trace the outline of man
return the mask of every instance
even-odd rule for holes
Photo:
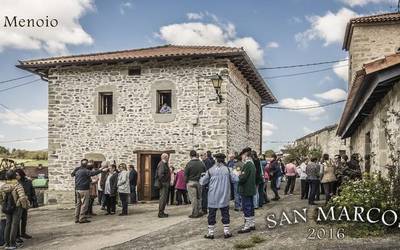
[[[171,107],[169,107],[167,103],[164,103],[161,108],[159,113],[171,113],[172,109],[171,111]]]
[[[204,161],[204,162],[206,169],[207,170],[211,168],[213,165],[214,167],[215,161],[214,159],[213,159],[211,151],[207,151],[206,153],[206,157],[207,157]]]
[[[202,159],[203,162],[207,171],[209,169],[215,164],[215,160],[213,159],[211,151],[207,151],[206,154],[203,154]],[[202,202],[201,207],[202,205],[202,212],[205,214],[207,214],[207,207],[208,201],[207,203],[208,189],[208,185],[204,185],[203,187],[202,185],[202,199],[201,197]]]
[[[242,207],[244,215],[245,223],[243,228],[237,232],[240,234],[244,233],[248,233],[252,230],[255,230],[255,225],[254,208],[253,197],[256,193],[256,168],[252,160],[251,155],[251,148],[244,148],[241,153],[242,159],[244,163],[241,173],[239,177],[239,194],[241,195],[242,203]]]
[[[272,160],[270,163],[269,171],[269,175],[271,180],[271,189],[273,192],[275,196],[275,197],[270,200],[272,200],[276,201],[280,199],[280,197],[278,193],[277,183],[279,178],[280,178],[281,167],[278,161],[277,162],[277,158],[276,154],[272,154]]]
[[[201,212],[202,206],[201,200],[202,196],[202,188],[199,182],[202,173],[206,172],[206,166],[198,158],[197,152],[195,150],[191,150],[190,153],[191,160],[187,164],[185,170],[185,177],[187,185],[187,189],[189,194],[189,199],[191,200],[192,208],[192,214],[188,218],[197,218],[202,216],[204,214]]]
[[[241,197],[238,191],[238,188],[239,184],[238,179],[233,183],[234,187],[234,209],[235,211],[239,211],[241,208]],[[233,172],[238,176],[240,175],[244,164],[241,159],[241,157],[242,156],[238,155],[235,163]]]
[[[307,165],[306,170],[307,177],[309,182],[310,189],[310,193],[308,197],[309,206],[310,205],[316,205],[315,200],[317,193],[317,189],[319,188],[320,184],[320,166],[317,162],[317,158],[313,157],[312,159],[311,157],[311,162]]]
[[[156,178],[156,185],[158,186],[159,190],[160,197],[159,200],[159,208],[158,217],[161,218],[165,218],[169,216],[165,212],[165,208],[168,201],[168,196],[170,188],[170,169],[168,165],[168,161],[169,157],[168,154],[164,153],[161,156],[161,160],[158,165],[157,167]]]
[[[290,195],[293,195],[293,193],[295,186],[297,172],[296,165],[295,166],[296,161],[294,160],[293,160],[285,166],[285,173],[287,180],[286,186],[284,192],[285,190],[285,195],[288,195],[288,191]]]
[[[129,165],[130,172],[129,173],[130,192],[131,203],[134,204],[138,203],[137,202],[136,185],[137,187],[137,176],[138,178],[137,172],[135,169],[134,165]]]
[[[222,221],[224,229],[224,238],[229,238],[233,236],[230,232],[230,225],[229,207],[231,183],[234,182],[237,177],[228,167],[224,165],[225,155],[223,154],[217,154],[213,156],[216,158],[217,162],[214,166],[207,171],[205,175],[202,176],[200,180],[201,185],[209,184],[208,195],[208,207],[209,211],[208,218],[208,233],[204,237],[207,239],[214,239],[214,233],[216,221],[216,213],[219,208],[222,216]]]
[[[90,190],[91,181],[92,181],[91,177],[96,175],[102,172],[103,168],[98,170],[90,171],[88,168],[88,159],[82,159],[80,167],[76,168],[71,174],[72,177],[75,177],[75,196],[76,200],[75,215],[75,223],[89,223],[90,221],[86,219],[86,214],[89,206],[90,194],[89,190]]]

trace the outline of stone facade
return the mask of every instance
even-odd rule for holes
[[[125,64],[119,63],[111,65],[103,64],[92,66],[73,66],[50,68],[49,76],[49,191],[47,199],[56,202],[73,202],[74,179],[69,175],[86,153],[101,153],[109,161],[138,163],[137,155],[133,152],[142,150],[157,151],[175,151],[171,155],[171,162],[176,166],[183,166],[188,160],[188,154],[191,149],[218,152],[238,151],[247,145],[260,151],[261,115],[260,110],[261,98],[253,88],[229,60],[209,58],[205,59],[191,59],[159,61],[153,60],[139,64],[133,63]],[[156,91],[165,89],[172,89],[172,114],[156,114]],[[113,115],[98,115],[99,92],[113,92]],[[209,78],[217,73],[223,76],[221,92],[224,99],[220,105],[213,99],[217,95]],[[128,76],[128,69],[134,66],[141,66],[141,75]],[[246,102],[249,102],[249,129],[246,131]]]
[[[368,119],[364,119],[351,138],[351,153],[358,153],[363,160],[362,165],[365,171],[365,155],[370,154],[372,155],[370,162],[371,165],[370,172],[380,171],[385,174],[388,172],[385,166],[392,163],[390,157],[390,152],[388,144],[389,140],[394,146],[397,150],[400,148],[400,117],[396,116],[392,112],[399,114],[400,110],[400,82],[398,82],[390,92],[378,103],[376,105],[371,113],[368,117]],[[391,137],[389,139],[385,134],[386,128]]]
[[[350,61],[349,72],[349,89],[350,89],[355,73],[362,68],[363,64],[373,61],[386,55],[394,54],[400,47],[400,23],[387,23],[383,24],[358,25],[354,25],[349,50],[349,57]]]
[[[336,135],[337,125],[332,125],[312,133],[301,138],[296,140],[296,143],[308,143],[314,148],[320,148],[323,154],[328,154],[332,159],[336,155],[341,154],[345,154],[349,155],[350,151],[349,139],[342,139]]]

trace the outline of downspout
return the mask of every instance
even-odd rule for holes
[[[260,153],[262,154],[263,137],[262,127],[263,119],[263,109],[266,105],[267,107],[267,104],[261,104],[260,111]]]

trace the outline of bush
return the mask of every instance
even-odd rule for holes
[[[394,183],[391,178],[387,179],[383,178],[380,174],[369,175],[365,173],[362,180],[349,181],[342,184],[340,194],[339,196],[334,196],[327,205],[327,207],[335,206],[338,210],[345,206],[350,214],[354,214],[354,206],[363,207],[366,211],[372,208],[378,208],[382,211],[391,209],[400,214],[400,206],[396,203],[398,195],[393,191]],[[349,228],[347,231],[353,236],[357,237],[374,236],[378,236],[390,231],[391,229],[381,223],[373,224],[358,222],[344,222],[347,224],[344,226]],[[375,214],[371,211],[371,219],[375,220],[379,220],[381,215],[375,211]]]

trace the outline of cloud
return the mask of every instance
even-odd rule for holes
[[[255,64],[260,65],[264,64],[264,51],[253,37],[238,37],[236,34],[236,28],[234,24],[230,23],[225,24],[217,23],[188,22],[188,23],[173,24],[161,27],[156,36],[168,43],[178,45],[210,45],[236,47],[243,47]]]
[[[357,6],[364,6],[368,4],[374,4],[385,3],[389,4],[394,2],[391,0],[342,0],[340,1],[352,7]]]
[[[349,73],[348,61],[342,61],[333,65],[333,70],[336,75],[340,78],[344,80],[347,84],[348,81]],[[348,59],[347,57],[346,59]]]
[[[8,16],[11,20],[15,15],[19,18],[34,19],[46,19],[47,15],[49,20],[57,19],[59,24],[55,27],[32,27],[28,28],[12,27],[4,27],[4,24],[0,25],[0,52],[8,48],[34,50],[43,49],[52,54],[63,54],[67,53],[67,45],[88,45],[93,43],[92,37],[87,33],[83,29],[78,20],[89,11],[94,9],[94,0],[41,0],[40,3],[33,4],[31,0],[1,0],[0,17]]]
[[[282,99],[280,102],[280,106],[284,108],[303,108],[315,107],[318,108],[305,109],[295,110],[291,110],[289,111],[296,112],[306,115],[312,120],[318,120],[322,114],[324,114],[326,111],[323,107],[316,107],[318,106],[321,104],[320,103],[314,100],[312,100],[306,97],[304,97],[300,99],[288,98]]]
[[[0,139],[6,138],[5,137],[5,136],[1,134],[0,135]]]
[[[304,128],[303,126],[303,131],[307,134],[309,134],[313,132],[313,130],[305,126]]]
[[[272,41],[273,42],[269,42],[266,46],[266,48],[279,48],[280,47],[279,43]]]
[[[120,4],[120,11],[121,15],[124,15],[126,12],[126,10],[131,9],[133,8],[133,4],[131,2],[127,1]]]
[[[345,30],[347,23],[350,19],[358,16],[358,14],[351,10],[347,8],[343,8],[336,13],[329,11],[323,16],[317,16],[305,17],[311,25],[309,29],[301,33],[295,34],[295,40],[302,46],[306,47],[310,41],[317,40],[324,40],[324,47],[334,43],[339,43],[343,42]]]
[[[275,129],[276,131],[277,127],[277,126],[271,123],[267,122],[262,122],[262,134],[264,139],[272,135]]]
[[[40,130],[38,129],[45,130],[47,126],[48,109],[33,109],[35,110],[26,111],[18,110],[8,111],[0,113],[0,122],[8,125],[17,126],[25,129],[36,130]]]
[[[186,15],[189,20],[200,20],[204,18],[204,14],[202,12],[198,13],[197,13],[189,12],[191,13],[187,13]]]
[[[318,98],[334,102],[342,100],[344,100],[347,98],[347,94],[346,91],[343,90],[338,88],[336,88],[325,92],[313,95],[316,96]]]
[[[297,17],[293,17],[289,19],[289,22],[292,23],[296,24],[304,22],[303,21],[301,18]]]

